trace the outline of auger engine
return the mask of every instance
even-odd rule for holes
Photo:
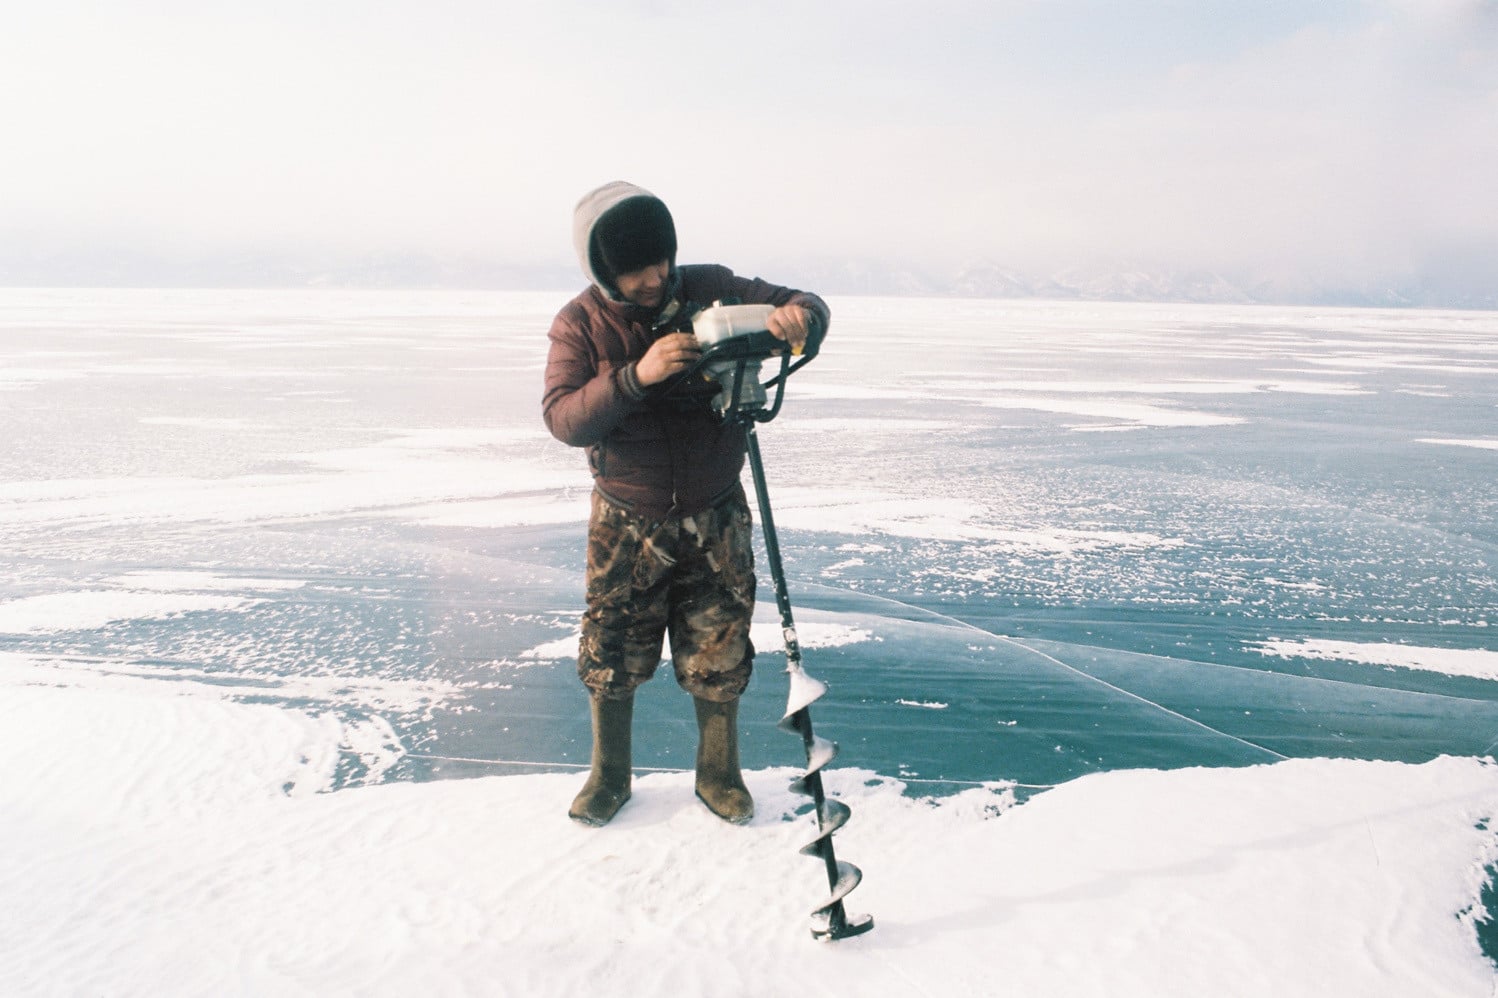
[[[762,363],[774,354],[787,349],[786,344],[768,331],[766,323],[774,308],[768,305],[725,305],[719,304],[696,313],[692,320],[693,331],[704,352],[701,371],[722,386],[712,405],[721,415],[741,408],[751,410],[763,408],[768,404],[768,387],[760,382]]]

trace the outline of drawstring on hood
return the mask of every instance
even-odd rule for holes
[[[673,299],[681,283],[676,264],[677,243],[673,220],[665,204],[648,190],[624,181],[614,181],[585,194],[574,207],[573,242],[583,274],[612,302],[625,302],[615,283],[616,276],[666,259],[671,264],[665,303]]]

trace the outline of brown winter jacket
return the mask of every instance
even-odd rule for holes
[[[661,309],[645,309],[613,298],[596,282],[566,305],[552,322],[542,410],[549,432],[568,445],[586,447],[596,487],[609,499],[649,519],[689,515],[711,506],[737,483],[746,456],[743,430],[735,424],[724,424],[705,405],[681,406],[660,398],[660,391],[638,391],[632,367],[664,331],[651,330]],[[815,354],[831,318],[826,304],[815,295],[737,276],[724,266],[691,265],[675,268],[674,299],[703,306],[735,298],[744,304],[799,305],[813,312],[812,333],[804,353]]]

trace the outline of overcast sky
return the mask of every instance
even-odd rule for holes
[[[582,192],[609,179],[632,179],[664,197],[678,218],[683,260],[719,260],[749,272],[799,258],[880,258],[939,268],[981,259],[1031,271],[1108,259],[1177,266],[1339,272],[1375,277],[1433,265],[1498,280],[1498,0],[1270,0],[1231,2],[765,0],[746,5],[677,2],[288,0],[88,3],[58,0],[12,5],[0,27],[0,259],[98,248],[174,254],[248,251],[307,255],[407,251],[520,264],[570,263],[570,209]]]

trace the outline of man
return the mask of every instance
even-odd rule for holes
[[[578,674],[590,693],[593,742],[590,775],[568,811],[571,818],[596,827],[607,823],[630,797],[632,712],[635,689],[654,674],[668,632],[676,681],[693,697],[699,732],[695,784],[697,796],[717,815],[735,824],[749,821],[754,804],[739,772],[737,703],[750,678],[753,649],[748,636],[755,595],[750,509],[739,477],[747,451],[742,427],[719,419],[707,402],[716,389],[684,376],[701,354],[683,319],[694,309],[727,300],[775,306],[766,326],[796,352],[814,356],[828,327],[830,312],[820,297],[733,274],[719,265],[677,266],[674,220],[662,200],[632,184],[614,181],[585,195],[575,208],[572,238],[590,287],[562,308],[551,326],[542,414],[551,433],[569,445],[585,447],[595,482],[588,535],[585,612],[578,658]]]

